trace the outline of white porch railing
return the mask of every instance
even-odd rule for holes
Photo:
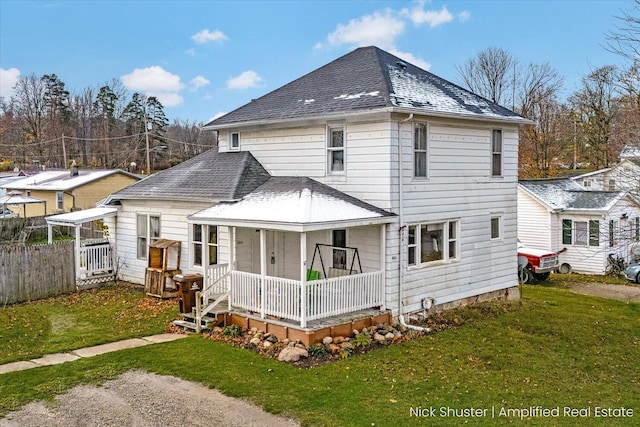
[[[302,282],[294,280],[237,271],[231,271],[230,305],[258,313],[263,317],[269,315],[300,322],[302,327],[306,327],[307,321],[320,319],[355,311],[384,305],[383,296],[383,272],[380,271],[306,282],[304,292],[305,310],[302,314]]]
[[[79,256],[80,261],[79,264],[80,270],[78,273],[80,278],[84,278],[104,274],[112,274],[114,271],[113,258],[111,255],[111,246],[107,243],[102,244],[86,246],[81,246]]]

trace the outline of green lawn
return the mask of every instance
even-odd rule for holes
[[[301,369],[260,356],[250,351],[194,335],[188,339],[107,354],[66,364],[0,375],[0,415],[17,408],[31,400],[48,398],[80,383],[100,383],[130,369],[141,369],[203,383],[226,394],[251,400],[269,411],[296,417],[305,425],[319,426],[476,425],[521,424],[517,409],[559,410],[559,417],[525,416],[526,425],[637,425],[640,418],[640,340],[639,305],[577,295],[560,288],[548,286],[524,286],[524,297],[519,310],[460,310],[463,326],[310,369]],[[595,418],[596,407],[632,408],[633,418]],[[589,417],[577,418],[564,415],[565,407],[590,412]],[[437,420],[412,415],[412,411],[427,415],[433,407]],[[469,408],[487,412],[481,417],[470,417]],[[499,416],[501,411],[512,411],[509,416]]]
[[[126,339],[165,332],[169,321],[176,318],[179,309],[176,301],[164,301],[147,297],[140,287],[119,285],[75,293],[65,296],[0,308],[0,364],[40,357],[45,354],[60,352]]]

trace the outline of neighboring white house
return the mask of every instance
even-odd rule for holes
[[[518,187],[518,238],[525,246],[559,252],[559,258],[562,269],[587,274],[604,274],[607,264],[607,258],[609,254],[619,255],[629,261],[635,257],[640,239],[640,205],[625,191],[605,191],[587,190],[572,179],[550,179],[548,180],[521,180]]]
[[[490,102],[375,47],[360,48],[207,124],[204,129],[219,132],[219,147],[168,170],[156,174],[110,196],[107,203],[120,209],[113,222],[122,278],[142,284],[148,244],[158,238],[182,240],[182,272],[203,274],[206,287],[217,287],[224,281],[231,307],[300,323],[302,327],[322,317],[370,308],[392,311],[394,317],[438,305],[496,297],[518,297],[516,235],[518,126],[530,122],[507,109]]]
[[[587,173],[570,178],[579,184],[587,190],[606,191],[618,191],[623,190],[628,191],[635,195],[640,194],[640,157],[626,157],[621,159],[618,163],[611,167]]]

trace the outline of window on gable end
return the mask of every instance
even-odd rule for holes
[[[240,135],[238,132],[234,132],[229,135],[229,149],[232,150],[239,150],[240,146]]]
[[[502,175],[503,144],[503,137],[502,130],[498,129],[494,129],[492,132],[492,177],[501,177]]]
[[[340,125],[333,125],[328,127],[327,159],[328,174],[343,174],[345,170],[345,138],[344,127]]]
[[[425,123],[419,123],[415,125],[414,134],[414,178],[427,178],[427,163],[428,157],[427,153],[428,141],[428,125]]]

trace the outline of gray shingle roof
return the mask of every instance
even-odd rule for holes
[[[173,167],[150,176],[126,188],[111,195],[109,200],[132,199],[181,200],[186,201],[208,201],[215,202],[223,200],[238,200],[268,180],[271,176],[254,157],[250,152],[235,152],[219,153],[217,147],[210,150]]]
[[[555,210],[581,210],[608,211],[619,200],[624,196],[625,192],[613,191],[592,191],[586,190],[576,182],[570,179],[551,179],[547,180],[520,180],[519,184],[535,197],[550,207]]]
[[[471,117],[525,123],[529,122],[515,113],[400,59],[376,47],[361,47],[347,54],[207,124],[207,128],[215,129],[254,122],[269,122],[316,117],[374,110],[393,110],[416,113]]]

